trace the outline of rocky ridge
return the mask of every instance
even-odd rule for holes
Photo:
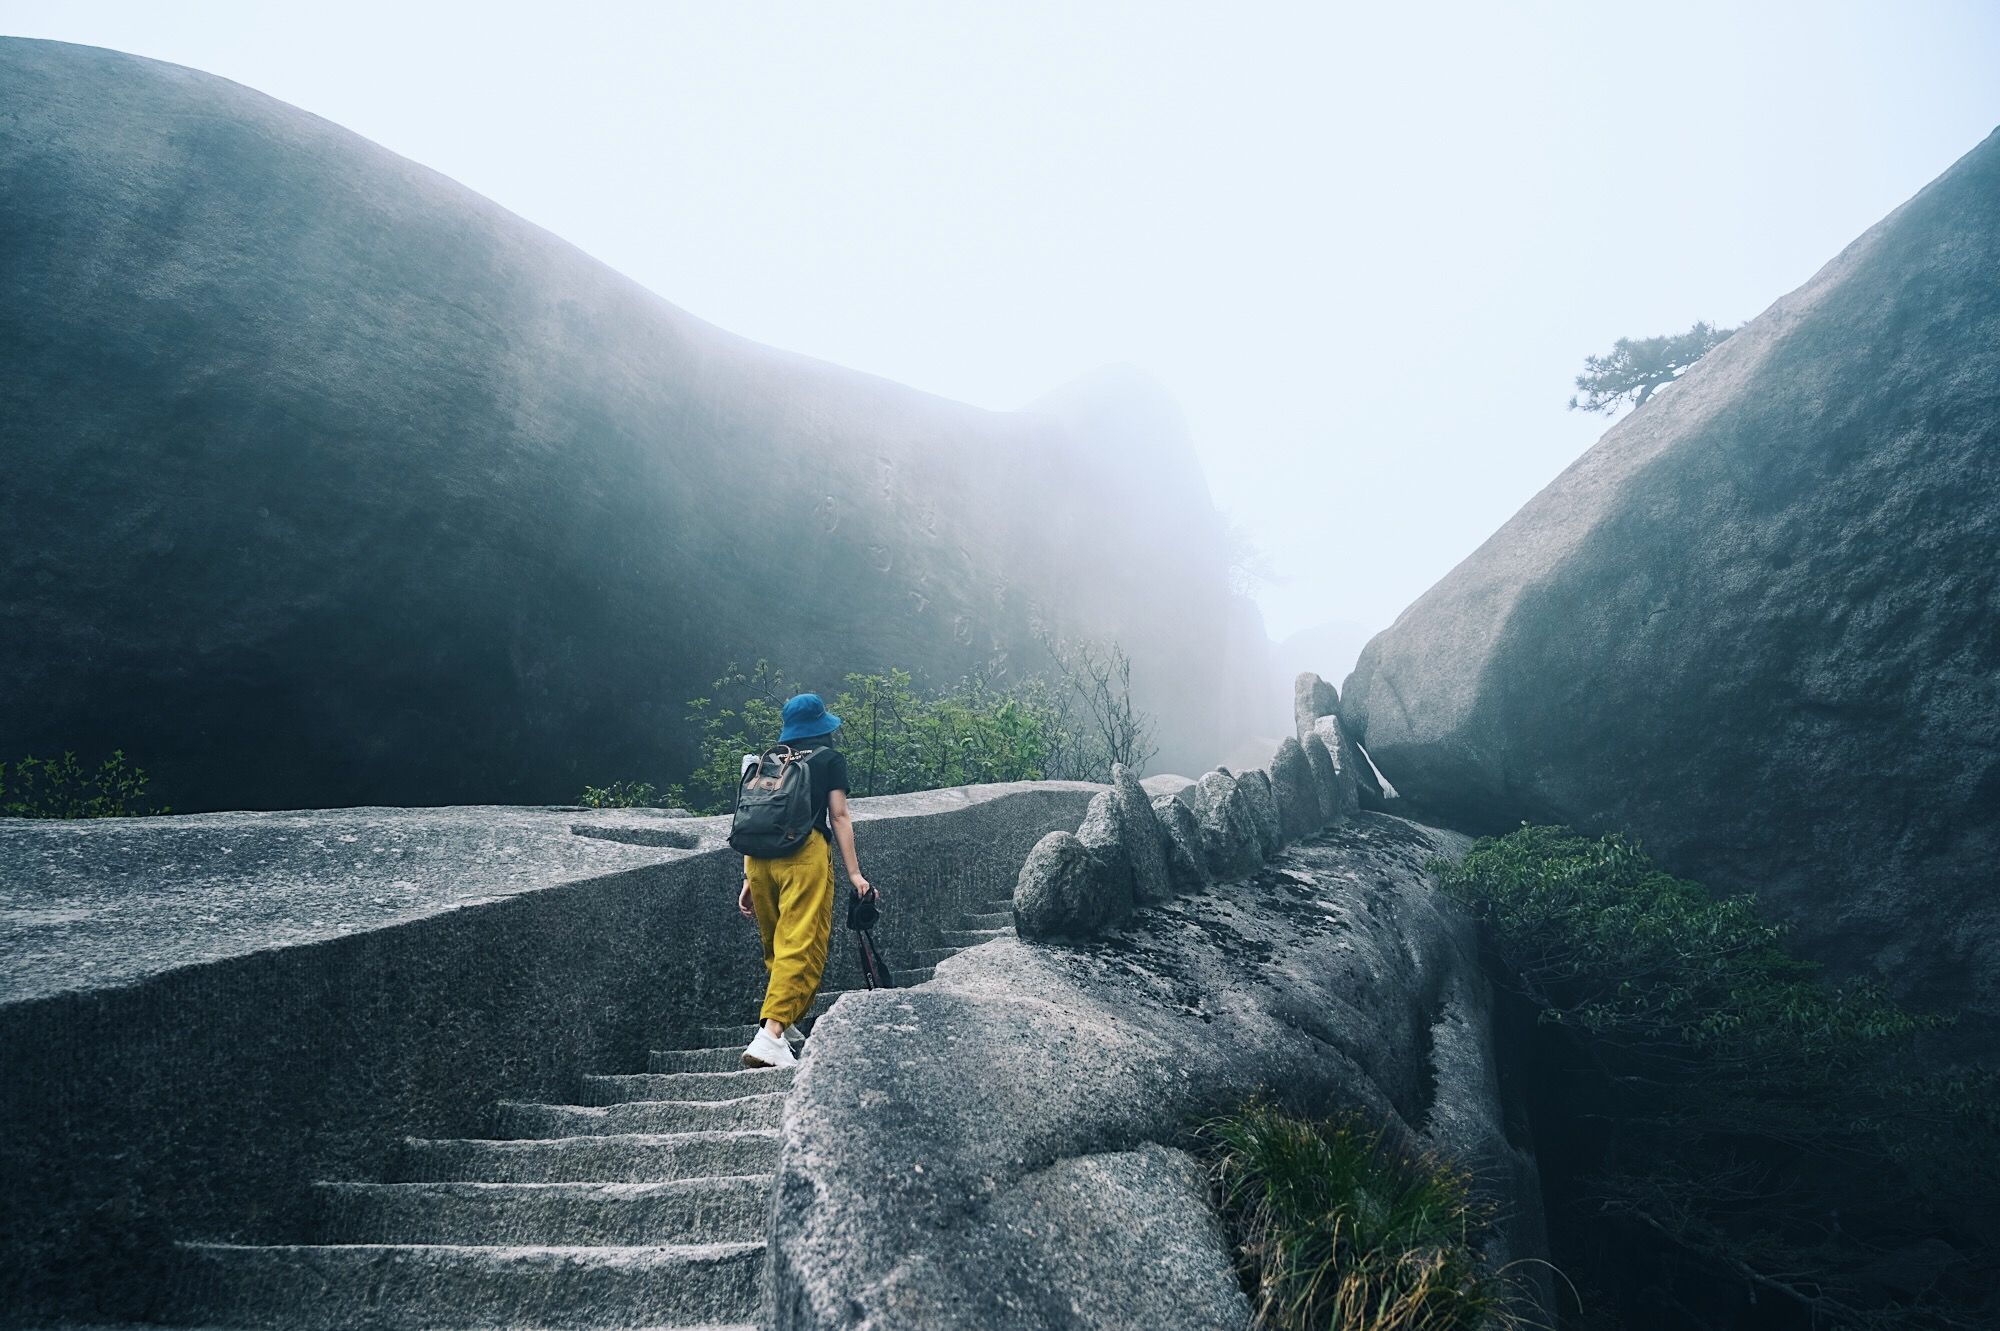
[[[1251,1314],[1187,1138],[1196,1122],[1264,1094],[1309,1112],[1358,1107],[1411,1147],[1436,1150],[1471,1167],[1502,1207],[1488,1255],[1499,1264],[1544,1253],[1537,1176],[1524,1125],[1500,1085],[1490,1031],[1491,996],[1468,922],[1431,894],[1424,863],[1468,844],[1463,837],[1356,810],[1353,771],[1336,760],[1338,718],[1305,714],[1265,771],[1209,772],[1194,782],[1156,777],[1150,800],[1127,773],[1094,799],[1078,831],[1047,834],[1024,862],[1012,904],[1019,932],[947,960],[923,989],[852,995],[824,1018],[788,1104],[773,1216],[771,1324],[780,1331],[844,1328],[1248,1328]]]

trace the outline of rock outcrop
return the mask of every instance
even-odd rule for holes
[[[990,1328],[1248,1328],[1250,1311],[1231,1275],[1231,1254],[1182,1146],[1202,1119],[1268,1093],[1307,1113],[1363,1109],[1405,1142],[1443,1152],[1472,1169],[1508,1217],[1488,1255],[1502,1262],[1544,1254],[1534,1160],[1502,1096],[1491,1047],[1488,990],[1469,923],[1433,898],[1422,864],[1432,855],[1457,853],[1465,839],[1367,812],[1282,853],[1252,877],[1151,907],[1092,941],[1061,947],[1003,938],[947,959],[923,989],[850,995],[821,1021],[787,1107],[771,1239],[777,1330],[986,1331]]]
[[[1312,672],[1302,672],[1295,678],[1295,731],[1301,739],[1312,729],[1318,717],[1338,713],[1338,694],[1336,688]]]
[[[1201,834],[1206,866],[1213,878],[1232,879],[1253,871],[1263,859],[1262,837],[1248,799],[1235,778],[1224,770],[1204,773],[1189,791]]]
[[[1022,867],[1015,891],[1015,921],[1021,937],[1039,940],[1088,936],[1124,921],[1136,907],[1250,873],[1286,845],[1341,822],[1357,805],[1354,777],[1332,759],[1321,734],[1340,742],[1337,718],[1322,717],[1304,747],[1291,737],[1283,740],[1269,767],[1231,775],[1225,768],[1207,772],[1197,781],[1160,777],[1169,787],[1151,795],[1123,765],[1114,765],[1112,786],[1093,797],[1076,832],[1052,831],[1037,844]]]
[[[1270,778],[1283,840],[1289,842],[1312,834],[1334,819],[1322,808],[1319,781],[1299,740],[1288,738],[1283,741],[1270,769]]]
[[[0,496],[0,754],[123,749],[155,776],[155,794],[178,809],[567,801],[587,782],[678,779],[696,756],[682,712],[729,664],[768,659],[802,682],[830,688],[849,671],[901,667],[943,685],[974,669],[1037,670],[1043,635],[1118,641],[1134,660],[1134,697],[1164,724],[1161,762],[1196,771],[1256,724],[1229,713],[1242,663],[1265,651],[1253,615],[1228,592],[1226,542],[1179,412],[1143,374],[1105,371],[1020,413],[992,413],[748,342],[698,320],[488,200],[326,121],[218,77],[109,50],[0,38],[0,401],[6,478]]]
[[[1169,834],[1155,816],[1150,798],[1136,776],[1122,764],[1114,764],[1110,797],[1117,807],[1120,826],[1126,830],[1125,853],[1131,865],[1134,903],[1143,905],[1166,899],[1176,891],[1170,866]]]
[[[1963,1016],[1952,1038],[1966,1051],[2000,1051],[2000,720],[2000,280],[2000,133],[1995,134],[1608,434],[1368,646],[1341,692],[1341,714],[1409,804],[1460,825],[1500,829],[1522,818],[1635,832],[1667,867],[1726,891],[1749,891],[1794,928],[1801,948],[1847,972],[1873,971],[1913,1004]]]
[[[1175,894],[1201,890],[1211,881],[1202,844],[1202,833],[1190,801],[1174,793],[1152,796],[1151,803],[1160,828],[1167,841],[1169,878]]]

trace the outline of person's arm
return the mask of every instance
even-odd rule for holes
[[[848,876],[858,896],[866,896],[872,887],[859,870],[853,827],[845,791],[836,789],[829,792],[828,815],[835,840],[841,851]]]

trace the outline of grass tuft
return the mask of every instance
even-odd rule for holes
[[[1266,1105],[1252,1105],[1203,1127],[1218,1204],[1235,1235],[1241,1269],[1252,1291],[1259,1326],[1286,1331],[1465,1331],[1516,1326],[1506,1283],[1487,1270],[1477,1245],[1490,1217],[1472,1198],[1468,1177],[1441,1159],[1400,1155],[1356,1115],[1309,1121]]]

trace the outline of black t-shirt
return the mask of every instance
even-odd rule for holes
[[[847,759],[823,739],[793,741],[790,747],[797,751],[816,750],[806,761],[810,777],[815,829],[831,839],[829,809],[831,791],[849,791],[849,773]]]

